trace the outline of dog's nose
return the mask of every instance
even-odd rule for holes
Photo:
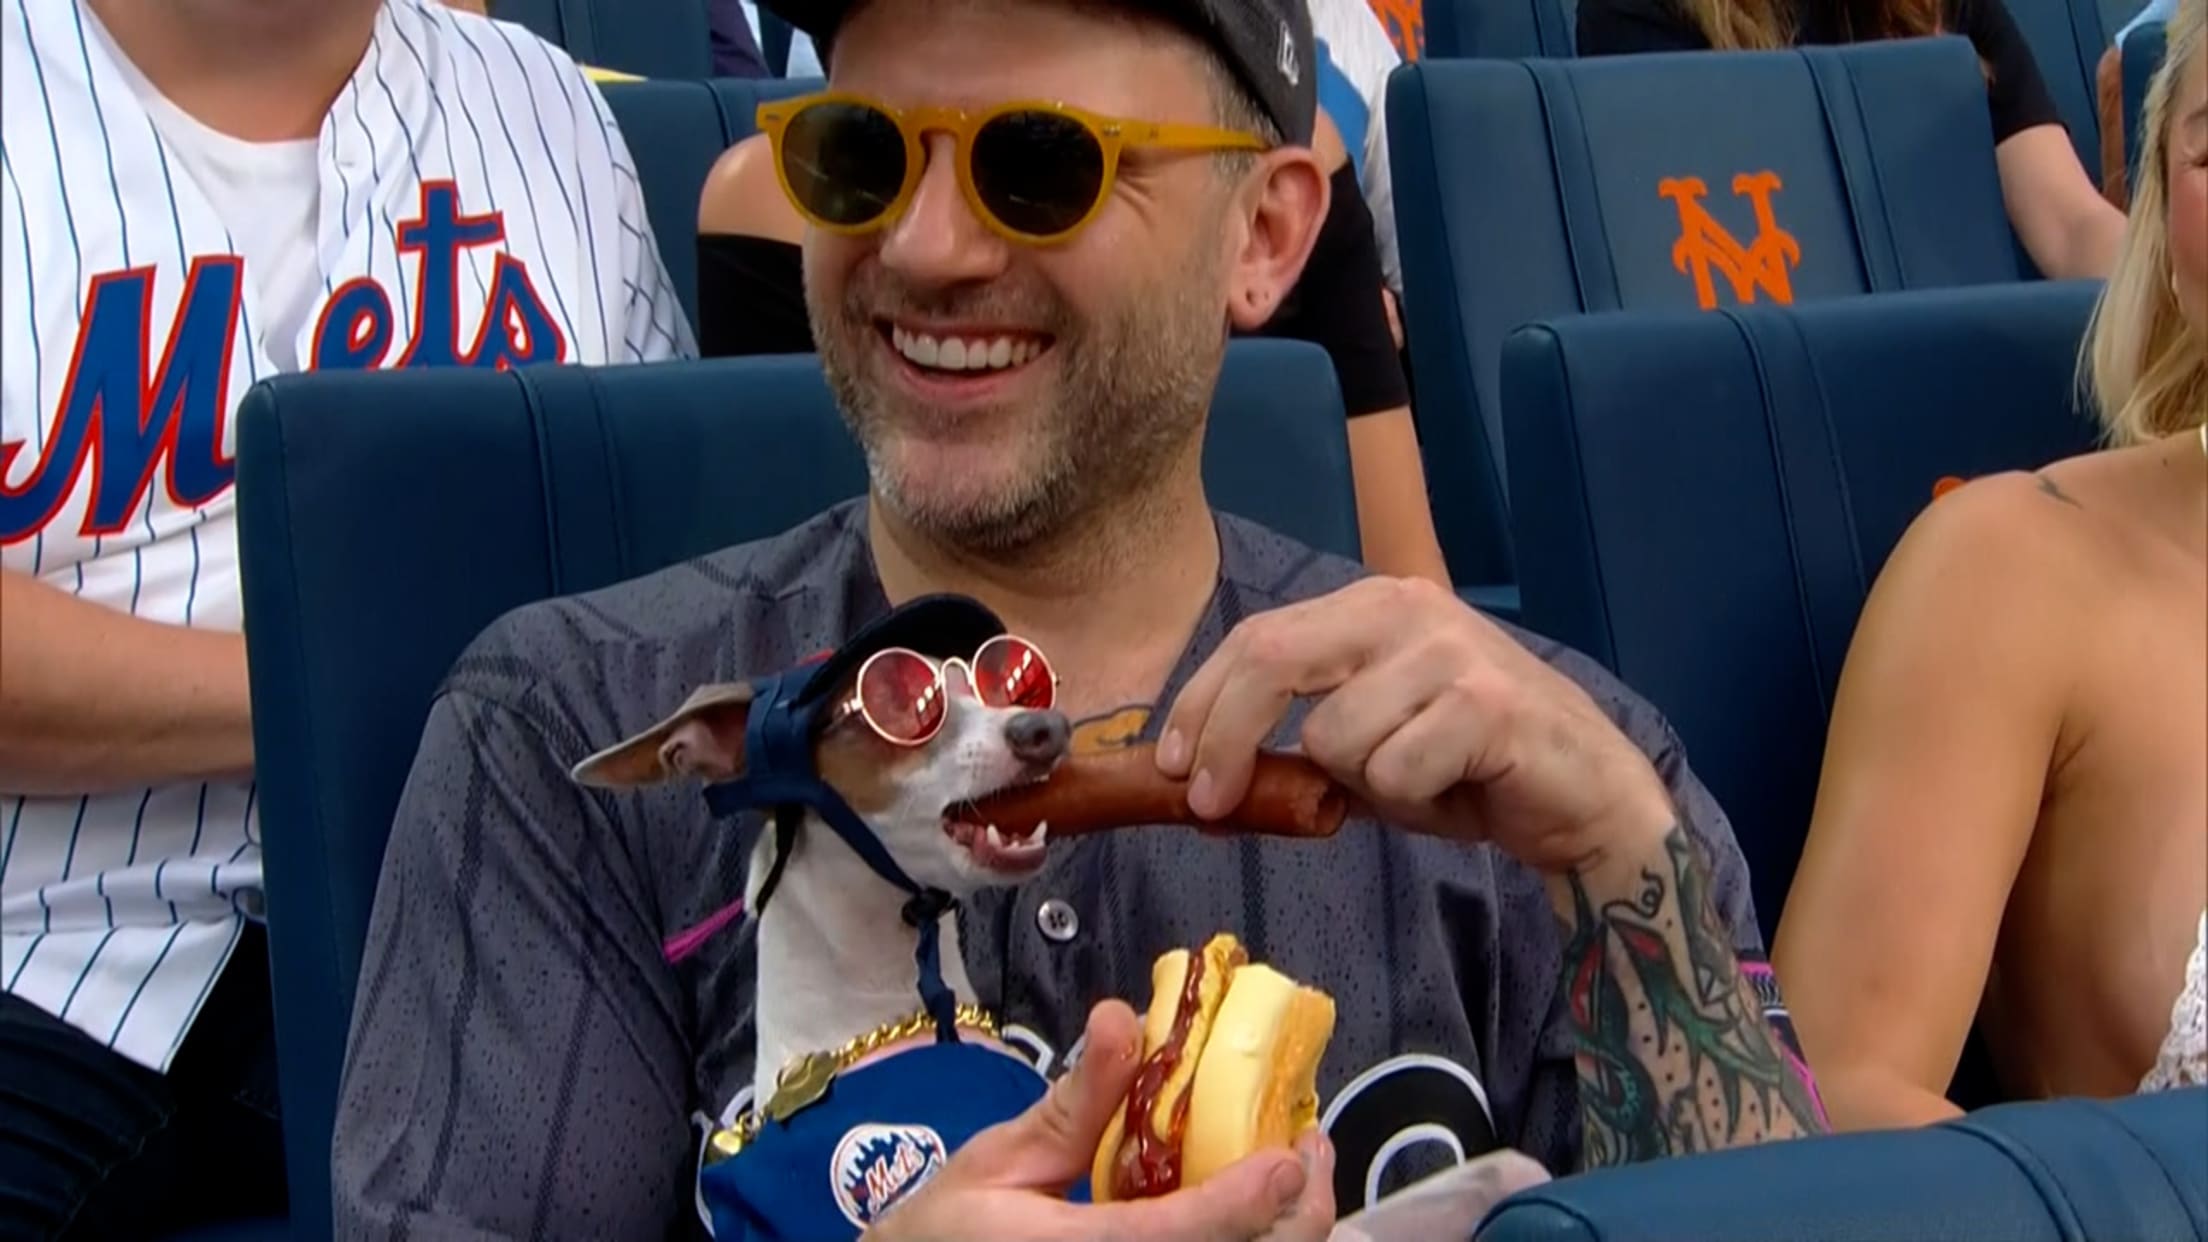
[[[1006,724],[1006,739],[1014,756],[1024,762],[1035,764],[1053,763],[1064,755],[1069,742],[1070,728],[1064,715],[1056,711],[1023,711],[1011,717]]]

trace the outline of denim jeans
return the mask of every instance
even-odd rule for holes
[[[128,1060],[29,1002],[0,992],[0,1239],[134,1239],[151,1237],[214,1220],[282,1213],[285,1188],[265,932],[250,924],[165,1076]]]

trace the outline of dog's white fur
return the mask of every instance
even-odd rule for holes
[[[916,956],[919,933],[901,917],[908,895],[881,878],[826,824],[809,811],[764,912],[757,900],[776,859],[775,833],[770,825],[753,848],[744,906],[758,917],[755,1102],[771,1100],[781,1068],[793,1057],[834,1047],[919,1009]],[[1017,882],[1039,869],[1044,855],[1040,838],[1019,871],[991,870],[945,831],[945,808],[1046,775],[1055,760],[1039,765],[1015,755],[1007,729],[1026,709],[983,705],[955,668],[947,680],[946,720],[933,740],[905,751],[880,744],[881,763],[869,791],[839,790],[910,879],[963,900],[982,888]],[[576,778],[589,785],[630,786],[692,776],[723,778],[734,774],[733,741],[743,733],[740,715],[746,697],[739,687],[708,687],[659,725],[577,765]],[[962,959],[955,913],[941,918],[938,946],[942,977],[961,1005],[977,998]],[[865,730],[864,721],[850,718],[835,728]]]
[[[841,838],[809,812],[775,892],[760,919],[757,959],[757,1058],[754,1077],[755,1101],[770,1100],[780,1068],[794,1056],[827,1049],[912,1013],[919,1004],[916,988],[918,931],[901,918],[907,895],[875,874]],[[1022,709],[989,708],[967,693],[952,693],[944,729],[895,778],[896,795],[889,806],[864,817],[900,868],[921,886],[940,888],[962,900],[983,888],[1026,877],[989,870],[943,831],[944,808],[1044,774],[1011,753],[1006,728]],[[955,914],[942,916],[938,947],[944,981],[962,1005],[977,999],[961,955]],[[758,891],[774,860],[774,834],[768,830],[753,849],[746,907],[755,910]]]

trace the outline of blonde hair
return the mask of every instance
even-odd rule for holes
[[[2169,25],[2166,57],[2148,87],[2140,123],[2141,153],[2138,178],[2118,259],[2095,307],[2083,350],[2106,439],[2114,446],[2138,445],[2193,428],[2208,414],[2208,351],[2186,321],[2171,283],[2168,195],[2169,158],[2178,84],[2204,50],[2204,0],[2181,0]]]

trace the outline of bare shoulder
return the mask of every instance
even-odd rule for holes
[[[802,242],[803,223],[785,199],[774,170],[770,140],[761,133],[742,140],[724,151],[711,169],[700,194],[699,227],[701,233],[721,233],[763,237],[795,244]]]
[[[1979,635],[2027,629],[2058,638],[2078,601],[2101,576],[2097,522],[2078,492],[2083,491],[2058,467],[2036,472],[2012,472],[1980,478],[1933,501],[1912,523],[1877,579],[1867,624],[1886,617],[1912,628],[1943,630],[1952,625]]]
[[[2090,513],[2082,496],[2098,489],[2082,488],[2062,462],[2038,471],[2015,471],[1978,478],[1930,503],[1911,525],[1894,555],[1929,558],[1955,570],[1983,564],[1987,571],[2039,568],[2030,577],[2041,580],[2060,573],[2073,558],[2090,550]]]

